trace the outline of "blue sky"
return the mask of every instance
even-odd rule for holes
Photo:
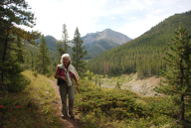
[[[72,39],[74,34],[75,28],[78,27],[82,37],[88,33],[91,33],[101,31],[107,28],[110,28],[121,33],[125,34],[131,38],[135,38],[139,36],[145,32],[149,30],[149,29],[170,16],[176,13],[182,13],[191,10],[191,0],[26,0],[32,8],[32,12],[36,13],[35,14],[36,20],[36,25],[33,29],[41,32],[46,35],[51,35],[58,39],[62,39],[62,25],[66,24],[70,39]]]

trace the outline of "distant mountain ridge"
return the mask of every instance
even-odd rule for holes
[[[132,39],[127,36],[121,33],[114,31],[110,29],[105,29],[104,31],[93,33],[88,33],[86,36],[82,37],[83,42],[84,40],[84,45],[88,53],[87,58],[92,58],[100,54],[105,51],[118,46],[122,44],[126,43]]]
[[[132,39],[127,36],[121,33],[114,31],[110,29],[105,29],[104,31],[100,32],[92,33],[88,33],[86,36],[82,37],[83,41],[84,41],[84,45],[95,42],[96,41],[103,40],[107,40],[112,42],[116,42],[115,43],[120,45],[127,42],[131,40]]]
[[[48,49],[54,52],[55,51],[57,50],[57,42],[56,38],[52,37],[54,36],[48,35],[44,37],[46,38],[45,39]],[[37,39],[36,41],[38,44],[41,40],[42,39]]]
[[[87,52],[87,57],[86,55],[85,59],[90,59],[98,55],[107,50],[111,49],[127,42],[131,40],[130,38],[123,34],[112,30],[110,29],[105,29],[104,31],[100,32],[93,33],[89,33],[85,36],[81,38],[83,41],[83,45],[85,48]],[[47,35],[46,37],[45,35],[45,40],[50,51],[55,52],[57,49],[57,44],[58,40],[56,40],[53,36],[49,35]],[[39,43],[40,41],[40,39],[37,39],[36,42]]]

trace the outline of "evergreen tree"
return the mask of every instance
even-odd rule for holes
[[[23,47],[24,49],[21,38],[18,36],[17,37],[17,48],[18,46],[17,58],[18,62],[22,64],[23,62],[24,64],[24,55],[23,52],[24,54]]]
[[[50,70],[50,66],[51,64],[49,56],[49,53],[46,43],[44,36],[43,37],[42,35],[41,40],[39,47],[39,51],[37,61],[37,66],[36,68],[38,72],[44,74],[48,74]]]
[[[78,28],[76,28],[73,41],[74,47],[73,45],[72,51],[73,63],[79,73],[79,74],[83,74],[85,69],[85,61],[83,59],[86,53],[86,50],[85,52],[83,45],[82,47],[83,42],[80,36],[80,34]]]
[[[63,32],[62,37],[62,41],[58,41],[57,44],[58,58],[57,56],[58,63],[60,59],[60,57],[61,55],[68,52],[68,41],[69,43],[68,38],[68,34],[65,23],[63,26],[63,29],[62,34]]]
[[[64,48],[63,50],[66,54],[68,51],[68,34],[66,26],[66,24],[64,24],[63,27],[63,35],[62,36]]]
[[[0,54],[0,88],[5,90],[14,91],[18,91],[23,87],[24,83],[23,84],[24,81],[21,76],[20,73],[22,70],[21,66],[20,68],[20,62],[23,61],[22,56],[20,57],[17,56],[21,54],[21,48],[23,44],[19,41],[19,37],[20,38],[27,40],[31,40],[33,37],[31,33],[24,30],[18,27],[20,25],[31,27],[34,25],[34,16],[29,10],[29,5],[24,1],[26,0],[1,0],[0,3]]]
[[[184,122],[185,118],[185,106],[186,104],[185,97],[190,97],[191,91],[191,42],[190,38],[191,39],[186,29],[184,28],[180,28],[175,32],[175,36],[173,39],[172,44],[169,44],[169,49],[165,57],[166,67],[166,71],[165,69],[164,76],[165,80],[163,81],[163,85],[160,89],[163,93],[175,96],[176,102],[178,106],[179,104],[180,109],[179,110],[179,120],[183,122]]]
[[[37,55],[35,54],[38,54],[31,50],[26,50],[25,53],[26,54],[24,58],[25,60],[25,68],[27,69],[31,69],[29,70],[35,71],[37,66],[36,65],[37,59]]]
[[[39,43],[36,43],[35,40],[32,40],[30,45],[26,40],[25,42],[24,40],[23,45],[22,47],[23,51],[22,51],[23,53],[21,54],[25,55],[23,57],[24,61],[23,65],[24,69],[28,69],[34,71],[36,71],[37,63],[38,51]],[[36,33],[34,39],[38,39],[42,36],[41,35],[40,33]]]
[[[62,41],[58,41],[57,44],[57,50],[58,60],[59,60],[61,55],[64,53],[65,53],[63,46]]]

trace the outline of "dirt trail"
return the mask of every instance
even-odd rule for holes
[[[56,81],[50,80],[50,82],[52,86],[55,90],[57,99],[56,104],[57,110],[56,114],[59,118],[60,117],[61,122],[63,122],[64,128],[80,128],[80,124],[78,114],[77,116],[74,112],[75,116],[75,119],[74,120],[68,119],[67,120],[62,118],[61,115],[61,110],[60,112],[61,108],[61,104],[62,106],[60,96],[59,94],[58,87],[56,84]]]

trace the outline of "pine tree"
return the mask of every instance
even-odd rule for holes
[[[1,0],[0,3],[0,52],[0,89],[2,89],[10,91],[19,91],[24,85],[24,81],[21,76],[20,73],[22,70],[20,63],[22,60],[22,55],[19,59],[17,55],[21,53],[21,48],[23,44],[19,41],[19,37],[20,38],[27,40],[31,40],[33,38],[31,33],[24,30],[18,27],[20,25],[31,27],[34,25],[34,16],[29,10],[29,5],[24,1],[26,0]]]
[[[39,47],[39,51],[37,61],[37,66],[36,68],[38,72],[44,74],[48,74],[50,70],[50,66],[51,64],[49,56],[49,53],[46,43],[44,36],[43,37],[42,35],[41,40]]]
[[[57,41],[57,59],[56,59],[59,63],[61,55],[65,53],[63,46],[62,42],[63,43],[62,41]],[[56,61],[56,63],[57,63],[57,62]]]
[[[76,28],[73,41],[74,47],[73,45],[72,51],[73,63],[79,73],[79,74],[83,74],[85,69],[85,61],[83,59],[86,54],[86,50],[85,52],[83,45],[82,47],[83,41],[80,36],[80,34],[78,28]]]
[[[185,106],[186,100],[185,102],[185,97],[190,97],[191,91],[191,42],[190,38],[191,39],[186,29],[181,27],[175,32],[175,36],[173,39],[172,44],[169,44],[169,49],[167,52],[165,59],[166,64],[166,68],[164,72],[164,76],[165,80],[163,81],[163,85],[160,89],[160,91],[166,94],[172,95],[176,97],[177,105],[179,105],[179,120],[183,123],[185,119]]]
[[[23,52],[24,54],[23,47],[24,49],[21,38],[18,36],[17,37],[17,41],[16,39],[17,43],[18,50],[17,53],[17,58],[18,62],[22,64],[23,62],[24,64],[24,56]]]
[[[57,58],[58,62],[60,59],[61,55],[68,52],[68,41],[69,43],[68,38],[68,34],[65,23],[63,26],[63,29],[62,34],[63,32],[62,37],[62,41],[58,41],[57,44],[58,57]]]
[[[63,27],[63,35],[62,36],[64,48],[63,50],[66,54],[68,51],[68,34],[66,26],[66,24],[64,24]]]

